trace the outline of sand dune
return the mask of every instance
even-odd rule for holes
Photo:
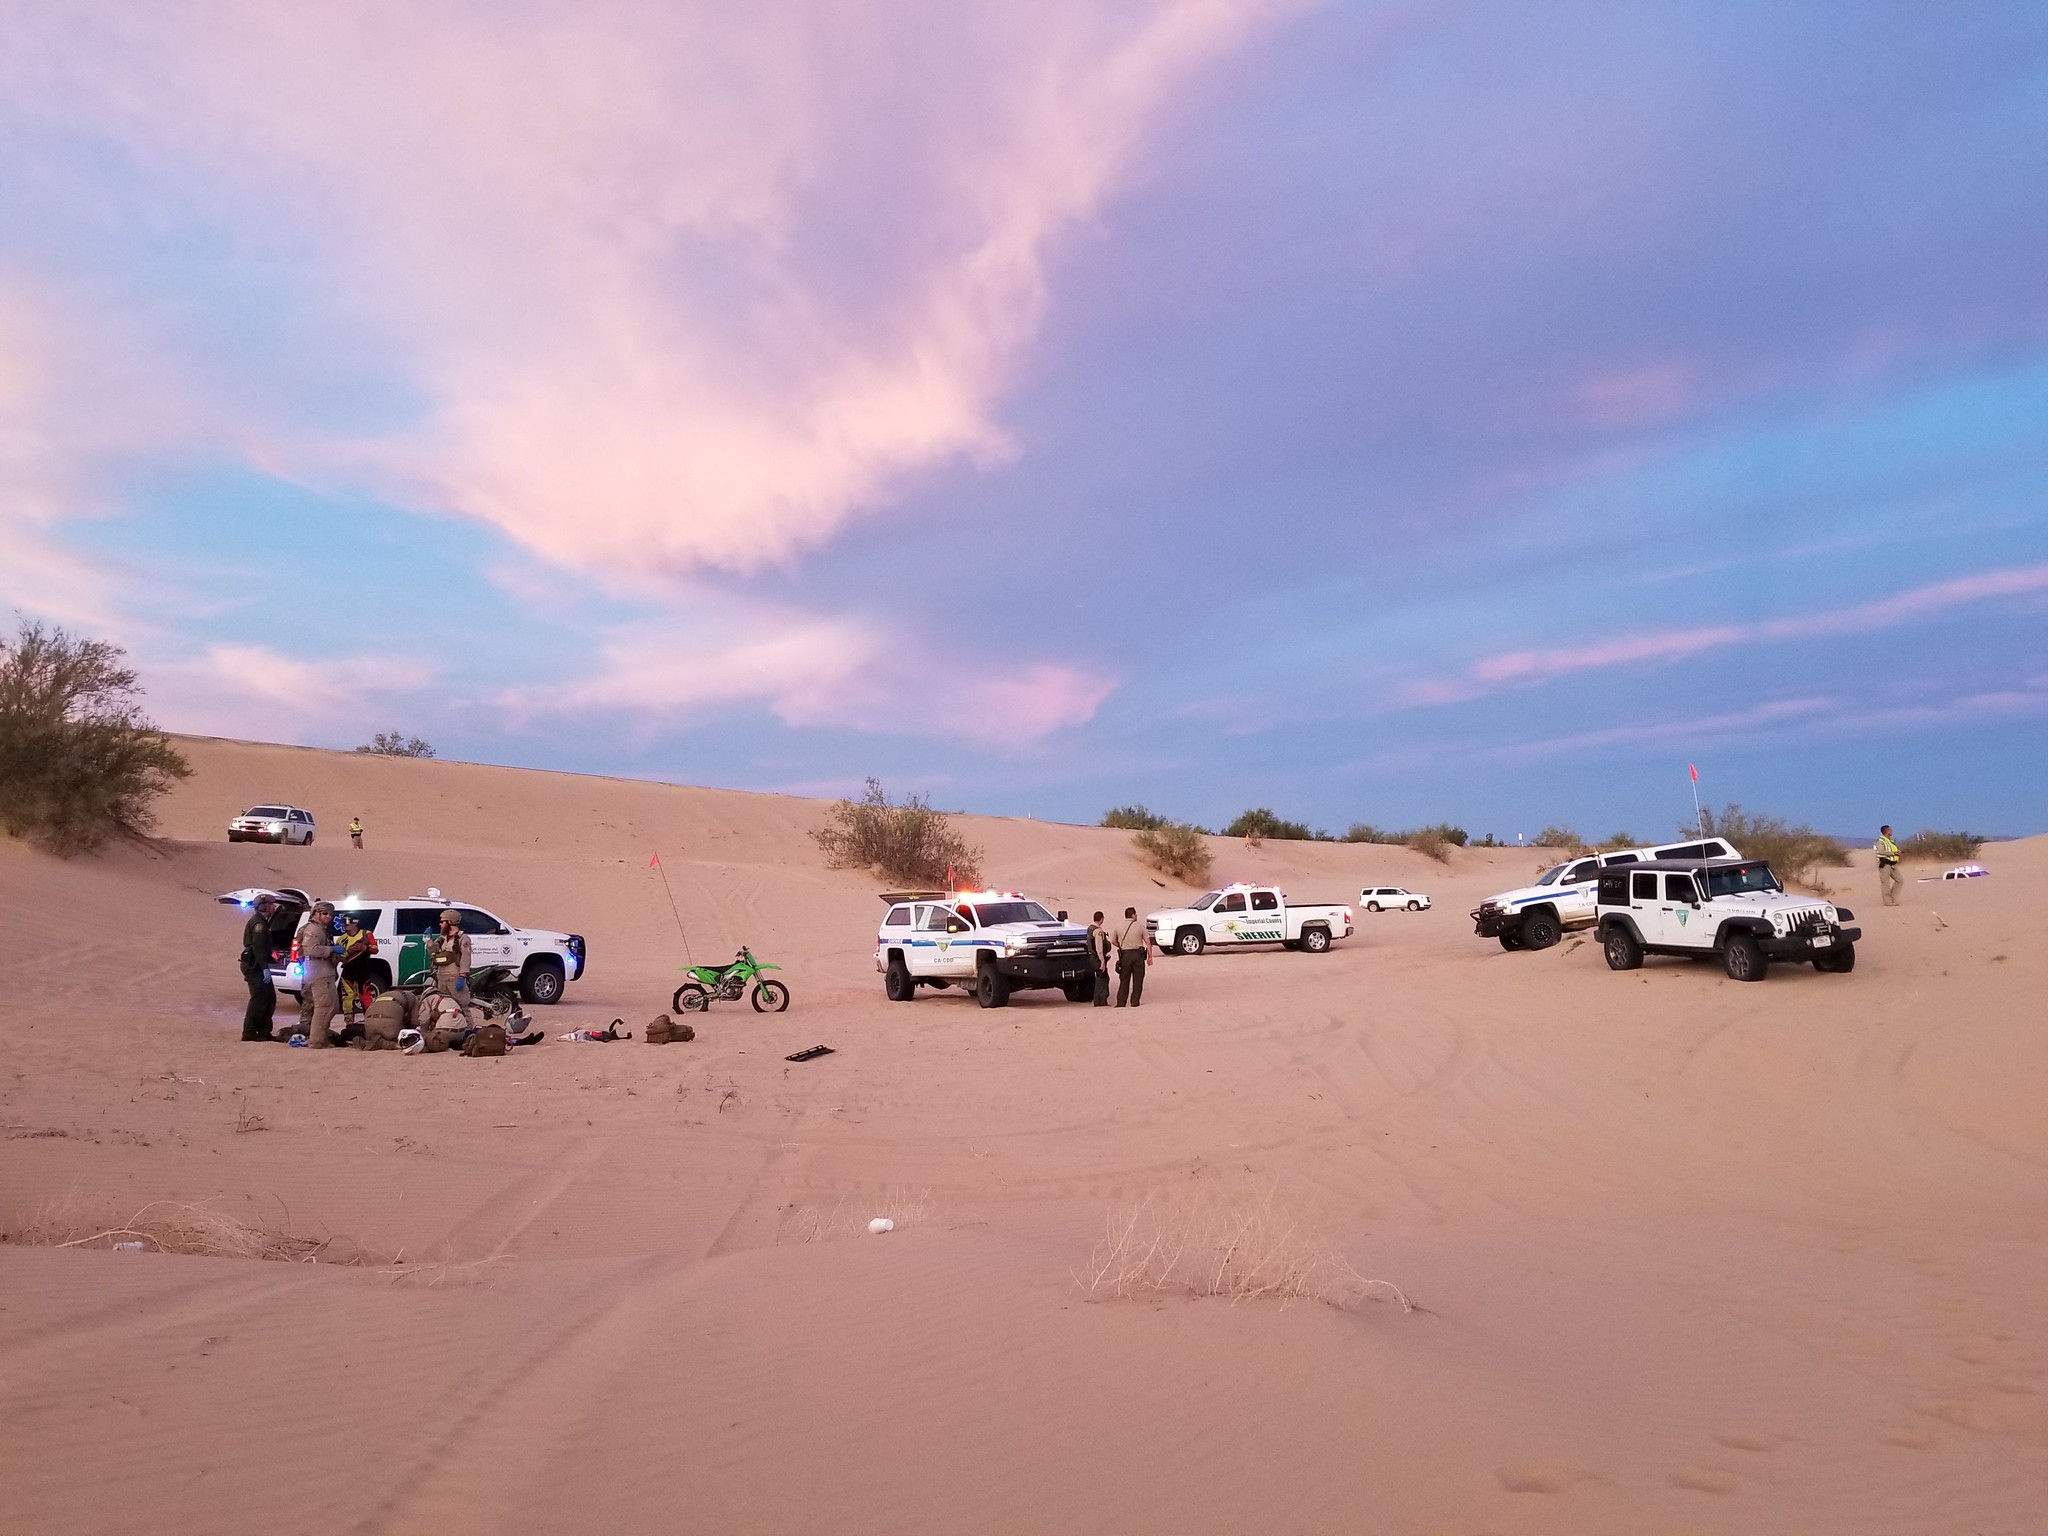
[[[0,1531],[1039,1532],[1044,1531],[2025,1532],[2048,1512],[2048,1230],[2048,962],[2030,930],[2048,892],[2048,838],[1986,848],[1987,881],[1910,888],[1904,909],[1881,909],[1866,862],[1836,877],[1868,934],[1853,976],[1784,970],[1749,988],[1680,961],[1615,976],[1589,944],[1514,956],[1471,938],[1465,910],[1531,869],[1529,853],[1460,851],[1447,869],[1400,848],[1217,843],[1218,875],[1272,879],[1300,898],[1350,899],[1366,880],[1432,890],[1435,912],[1379,915],[1327,957],[1263,951],[1157,962],[1139,1013],[1079,1008],[1040,992],[996,1013],[944,994],[887,1004],[871,965],[875,882],[824,868],[807,836],[824,807],[799,799],[205,741],[189,744],[198,772],[165,806],[166,844],[67,864],[1,844],[1,1227],[18,1228],[51,1200],[118,1214],[152,1200],[188,1201],[353,1242],[394,1263],[349,1267],[6,1246],[0,1256]],[[665,1006],[685,949],[648,856],[659,849],[697,960],[749,943],[783,967],[796,1001],[781,1017],[720,1005],[687,1047],[544,1045],[495,1062],[241,1046],[236,924],[214,892],[274,880],[332,894],[446,889],[525,923],[587,934],[592,969],[544,1023],[642,1022]],[[1194,1189],[1273,1192],[1364,1273],[1393,1279],[1422,1306],[1090,1300],[1076,1282],[1113,1209]],[[1164,898],[1119,832],[970,817],[993,880],[1080,912]],[[314,807],[324,834],[311,850],[226,846],[226,816],[268,796]],[[873,1213],[902,1218],[887,1238],[849,1235]],[[341,829],[359,811],[371,846],[355,853]],[[837,1054],[795,1066],[784,1055],[820,1041]]]

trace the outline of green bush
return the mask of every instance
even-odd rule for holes
[[[1423,831],[1406,836],[1402,841],[1414,851],[1440,864],[1448,863],[1452,842],[1432,831]]]
[[[1567,850],[1577,850],[1586,847],[1585,842],[1575,830],[1562,825],[1551,825],[1543,829],[1534,840],[1534,846]]]
[[[1155,827],[1142,828],[1134,833],[1133,843],[1148,864],[1189,884],[1201,884],[1207,881],[1211,862],[1210,850],[1200,829],[1189,825],[1167,822]]]
[[[1919,831],[1898,843],[1902,856],[1908,859],[1942,861],[1973,859],[1987,840],[1984,836],[1961,831],[1944,832],[1929,828]]]
[[[1379,828],[1369,822],[1353,822],[1340,840],[1349,843],[1357,843],[1383,845],[1399,843],[1403,835],[1392,830]]]
[[[982,851],[968,844],[951,826],[947,814],[933,809],[925,797],[910,795],[899,806],[890,804],[879,780],[869,778],[861,801],[843,800],[831,810],[827,824],[811,834],[832,868],[869,868],[894,883],[931,888],[973,888],[980,884]]]
[[[1744,857],[1766,860],[1782,880],[1809,886],[1819,885],[1815,871],[1820,866],[1844,866],[1849,863],[1847,852],[1836,841],[1804,824],[1792,825],[1781,818],[1761,813],[1750,813],[1732,802],[1717,812],[1710,807],[1702,810],[1700,826],[1680,825],[1679,837],[1718,836],[1732,844]]]
[[[25,621],[11,644],[0,640],[0,825],[63,856],[98,848],[111,834],[142,836],[154,828],[152,801],[193,770],[141,711],[135,672],[121,664],[126,652],[107,642],[78,639],[61,630]]]
[[[1151,811],[1140,803],[1125,806],[1114,807],[1104,813],[1099,823],[1101,827],[1130,830],[1142,830],[1157,829],[1172,825],[1169,818]]]
[[[354,748],[355,753],[401,758],[432,759],[437,755],[433,746],[420,737],[405,738],[397,731],[378,733],[371,741]]]
[[[1625,831],[1616,831],[1596,845],[1598,850],[1604,852],[1636,847],[1640,846],[1632,834]]]
[[[1283,820],[1270,809],[1261,807],[1244,811],[1223,829],[1223,835],[1233,837],[1249,837],[1256,840],[1270,838],[1277,840],[1312,840],[1318,837],[1305,823]]]

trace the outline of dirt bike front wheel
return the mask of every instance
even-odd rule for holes
[[[710,999],[707,989],[699,983],[684,983],[677,989],[672,1000],[672,1011],[679,1013],[694,1013],[708,1010]]]
[[[758,1012],[781,1012],[787,1009],[789,1002],[789,991],[785,985],[777,981],[767,980],[757,984],[753,990],[751,999],[753,1008]]]

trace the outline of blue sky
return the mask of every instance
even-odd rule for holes
[[[2048,11],[2022,5],[1377,5],[1235,0],[721,8],[599,0],[571,11],[366,3],[293,15],[239,0],[133,7],[24,1],[0,43],[0,599],[128,645],[172,728],[344,746],[396,726],[463,758],[811,793],[850,790],[868,773],[960,808],[1084,821],[1127,800],[1214,824],[1253,803],[1327,827],[1449,820],[1511,837],[1551,822],[1661,836],[1689,810],[1688,761],[1707,795],[1854,833],[1880,822],[2037,832],[2048,702]]]

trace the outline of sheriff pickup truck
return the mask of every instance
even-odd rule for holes
[[[1275,888],[1237,883],[1203,895],[1188,907],[1154,912],[1145,918],[1147,935],[1163,954],[1197,955],[1211,945],[1232,947],[1270,943],[1314,953],[1326,951],[1334,940],[1353,935],[1353,912],[1348,904],[1288,904],[1285,893]]]

